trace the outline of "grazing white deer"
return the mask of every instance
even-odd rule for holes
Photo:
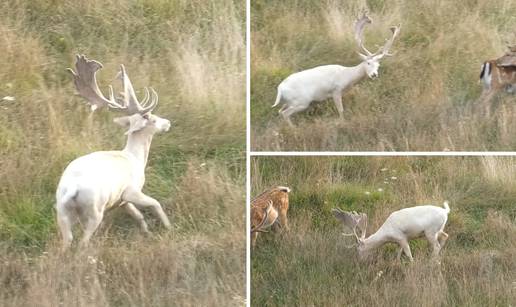
[[[504,91],[510,93],[514,93],[516,90],[516,46],[509,47],[509,51],[503,56],[495,60],[491,60],[484,62],[481,68],[480,81],[483,85],[483,90],[479,100],[484,105],[486,114],[489,114],[490,108],[491,106],[489,102],[495,94]]]
[[[81,245],[87,244],[90,238],[101,222],[106,210],[116,207],[124,207],[131,216],[138,221],[142,230],[148,232],[147,225],[141,213],[136,207],[143,208],[151,208],[161,220],[165,227],[170,228],[170,222],[158,201],[142,192],[142,188],[145,181],[145,170],[152,138],[155,133],[168,131],[170,127],[170,121],[149,113],[157,106],[158,97],[154,89],[145,89],[145,98],[139,103],[123,64],[120,73],[124,90],[121,97],[114,97],[111,85],[109,98],[105,97],[98,88],[95,74],[102,66],[99,62],[77,55],[76,62],[76,73],[70,68],[77,91],[91,104],[93,110],[99,107],[107,106],[112,109],[124,112],[127,116],[115,118],[114,122],[126,128],[127,142],[125,148],[120,151],[99,151],[77,158],[68,165],[62,175],[57,189],[56,196],[57,221],[63,238],[63,249],[67,249],[73,241],[72,227],[78,220],[84,230]]]
[[[372,53],[365,48],[362,37],[363,30],[366,24],[371,23],[371,19],[364,13],[362,17],[355,22],[355,38],[359,46],[365,54],[358,52],[362,62],[354,67],[347,67],[339,65],[326,65],[317,67],[292,74],[282,81],[278,87],[276,100],[272,108],[283,102],[284,104],[279,112],[289,125],[293,126],[289,116],[308,108],[312,101],[323,101],[327,99],[332,98],[341,119],[343,118],[342,94],[349,89],[355,84],[367,76],[373,78],[378,77],[379,61],[385,56],[392,56],[389,52],[395,38],[399,34],[400,26],[391,27],[392,37],[377,52]]]
[[[336,218],[341,221],[344,225],[352,229],[352,233],[347,235],[355,236],[358,246],[358,250],[360,259],[365,259],[374,250],[389,242],[397,243],[400,246],[397,257],[400,261],[402,251],[412,262],[413,260],[408,241],[425,235],[433,250],[433,257],[436,258],[447,240],[448,236],[443,230],[446,224],[450,209],[447,202],[444,202],[444,208],[429,205],[412,207],[399,210],[392,213],[375,233],[366,238],[367,219],[367,215],[363,213],[347,212],[337,209],[332,210]],[[357,233],[357,227],[361,233],[359,237]]]

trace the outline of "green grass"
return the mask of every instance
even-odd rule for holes
[[[430,306],[443,305],[480,306],[511,305],[516,302],[514,287],[516,267],[515,256],[516,216],[514,178],[508,177],[514,170],[514,159],[509,157],[261,157],[254,157],[251,162],[252,196],[271,186],[282,185],[291,187],[289,213],[290,232],[267,233],[259,235],[256,249],[252,251],[251,294],[252,304],[274,306],[286,305],[323,306],[349,305],[356,306]],[[396,261],[397,248],[393,243],[378,249],[370,262],[359,262],[355,248],[345,248],[354,242],[351,238],[342,236],[341,232],[347,232],[333,216],[331,209],[336,207],[368,214],[368,235],[377,230],[390,213],[402,208],[426,204],[442,205],[444,200],[449,200],[451,210],[445,230],[450,236],[440,256],[441,266],[431,262],[428,243],[423,239],[410,241],[415,262],[411,264],[405,259],[401,264]]]

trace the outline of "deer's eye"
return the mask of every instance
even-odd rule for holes
[[[149,115],[147,114],[146,114],[142,116],[144,119],[148,120],[149,119]]]

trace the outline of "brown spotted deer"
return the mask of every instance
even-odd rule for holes
[[[266,208],[261,208],[257,206],[252,206],[251,211],[251,234],[255,232],[267,232],[266,228],[272,224],[271,222],[276,220],[278,214],[277,210],[273,208],[273,201],[269,200]]]
[[[490,101],[496,94],[504,91],[510,93],[514,93],[516,90],[516,46],[509,47],[509,51],[503,56],[497,59],[484,62],[481,69],[480,77],[480,81],[483,85],[483,90],[479,100],[480,104],[484,105],[486,114],[489,114],[491,106]]]
[[[355,84],[366,77],[373,78],[377,77],[381,59],[385,56],[393,56],[389,52],[394,40],[400,31],[400,26],[391,27],[392,36],[379,50],[374,53],[365,48],[363,41],[363,30],[366,25],[372,22],[370,18],[364,12],[363,16],[356,21],[354,35],[358,46],[363,53],[357,52],[362,61],[360,64],[352,67],[347,67],[339,65],[325,65],[302,71],[293,74],[289,76],[279,84],[277,91],[277,96],[273,108],[282,102],[284,103],[279,112],[285,121],[291,126],[293,125],[290,119],[292,115],[308,108],[312,101],[323,101],[330,98],[333,100],[341,119],[343,119],[343,114],[342,95]]]
[[[362,261],[367,258],[371,252],[389,242],[397,243],[399,247],[397,259],[400,260],[403,251],[411,262],[413,259],[409,245],[409,240],[423,236],[427,239],[431,246],[433,251],[433,257],[436,258],[443,247],[448,237],[444,230],[450,210],[448,202],[444,202],[444,208],[429,205],[412,207],[399,210],[391,213],[380,228],[373,234],[366,238],[367,218],[366,213],[347,212],[336,208],[332,210],[336,218],[341,221],[344,225],[351,229],[352,233],[343,235],[350,236],[354,236],[356,240],[359,257]],[[360,234],[357,234],[357,229]]]
[[[168,131],[170,127],[170,121],[151,114],[158,103],[158,96],[154,90],[145,88],[145,96],[143,100],[139,101],[123,65],[121,65],[120,74],[124,90],[120,97],[114,97],[112,87],[108,99],[103,95],[98,87],[95,74],[103,66],[99,62],[87,59],[84,55],[76,56],[76,71],[70,69],[77,91],[91,106],[93,110],[106,106],[111,110],[123,112],[125,116],[115,118],[114,122],[126,129],[127,142],[123,150],[113,151],[100,151],[88,154],[72,161],[65,169],[60,179],[56,193],[57,220],[63,239],[63,249],[67,249],[73,241],[72,226],[79,221],[83,229],[81,245],[86,245],[101,222],[106,211],[112,208],[122,207],[137,221],[144,232],[148,232],[146,223],[142,214],[137,208],[150,208],[160,219],[166,228],[171,228],[171,224],[158,201],[142,192],[142,188],[145,182],[145,171],[152,139],[155,133]]]
[[[287,215],[289,204],[289,199],[288,194],[291,190],[287,187],[282,186],[278,186],[265,191],[251,201],[251,239],[252,247],[255,248],[257,237],[259,232],[266,232],[267,228],[274,225],[278,225],[288,231],[289,229]]]

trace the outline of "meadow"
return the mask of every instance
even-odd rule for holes
[[[41,1],[10,0],[0,3],[0,40],[2,47],[0,78],[0,306],[208,306],[242,306],[245,298],[245,83],[245,1],[120,0],[107,2],[98,0],[79,1],[65,0]],[[60,240],[55,221],[55,191],[60,175],[68,163],[77,157],[94,151],[121,149],[125,142],[124,130],[111,121],[116,114],[103,109],[92,114],[82,98],[77,95],[66,68],[73,67],[76,53],[82,53],[103,63],[104,67],[97,75],[101,90],[107,95],[107,84],[120,86],[115,78],[119,65],[124,64],[140,98],[144,86],[152,86],[159,94],[160,102],[154,113],[172,121],[170,132],[154,136],[147,168],[144,192],[159,200],[174,226],[168,233],[150,212],[144,212],[152,234],[148,237],[142,236],[136,223],[123,211],[110,211],[87,249],[59,255]]]
[[[255,306],[510,306],[516,304],[516,162],[514,157],[254,157],[251,162],[251,188],[253,197],[271,186],[284,185],[291,187],[289,215],[290,231],[259,234],[256,248],[251,255],[251,303]],[[426,204],[442,206],[444,199],[449,201],[451,209],[445,230],[450,236],[440,255],[440,265],[430,260],[430,248],[426,240],[420,239],[409,241],[415,261],[411,264],[405,256],[400,263],[396,260],[397,246],[390,243],[377,250],[370,262],[359,262],[356,250],[348,247],[354,240],[341,234],[348,231],[333,216],[331,209],[336,207],[349,211],[354,210],[368,214],[368,236],[377,230],[391,212],[402,208]]]
[[[513,95],[503,94],[494,99],[491,115],[487,116],[479,112],[479,98],[482,87],[478,82],[481,64],[504,54],[507,44],[516,44],[516,2],[507,0],[448,0],[388,1],[378,0],[326,1],[292,0],[280,1],[259,0],[251,2],[251,146],[254,151],[444,151],[476,151],[515,150],[516,108]],[[279,107],[272,109],[279,83],[292,73],[321,65],[334,64],[353,66],[361,62],[356,53],[359,49],[353,37],[353,26],[356,16],[365,8],[374,22],[364,30],[365,46],[374,51],[390,36],[389,27],[401,23],[401,31],[391,50],[396,55],[382,59],[378,78],[374,80],[366,79],[355,85],[343,98],[344,120],[340,120],[332,101],[313,103],[307,110],[291,117],[296,128],[290,128],[278,113]]]

